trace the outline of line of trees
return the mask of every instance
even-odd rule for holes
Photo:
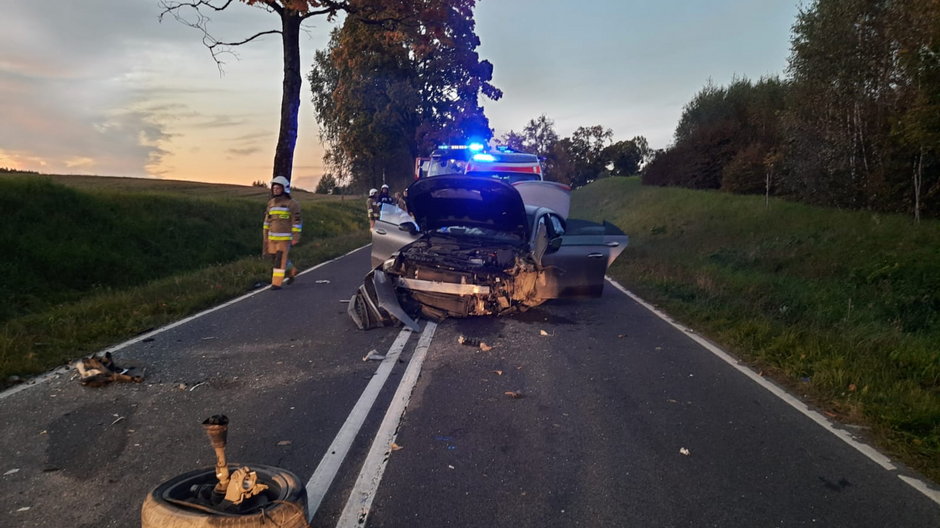
[[[647,140],[641,135],[628,140],[613,142],[613,131],[600,125],[578,127],[570,137],[559,138],[554,128],[554,122],[544,114],[528,122],[520,133],[511,130],[500,138],[499,142],[515,150],[538,154],[543,161],[544,177],[549,180],[556,181],[579,187],[599,178],[610,176],[625,176],[637,174],[643,164],[651,154]]]
[[[675,145],[657,154],[643,172],[643,183],[777,195],[822,205],[910,213],[919,221],[922,214],[938,216],[940,207],[940,0],[818,0],[801,11],[793,28],[788,78],[738,79],[724,88],[708,83],[686,106],[675,133]]]

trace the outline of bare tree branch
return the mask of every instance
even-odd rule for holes
[[[200,9],[210,9],[217,12],[223,11],[237,0],[226,0],[222,5],[216,5],[210,0],[200,0],[193,2],[172,2],[168,0],[160,0],[160,5],[163,10],[157,19],[162,22],[165,15],[170,14],[180,23],[198,30],[202,33],[202,42],[209,51],[219,70],[220,75],[224,75],[223,67],[225,62],[221,57],[228,55],[238,58],[237,54],[229,48],[248,43],[262,36],[272,34],[281,34],[281,30],[270,30],[257,33],[240,41],[232,42],[223,42],[210,33],[208,29],[208,24],[211,19]],[[281,7],[272,1],[264,2],[270,10],[278,11]],[[195,19],[188,18],[182,11],[186,9]]]

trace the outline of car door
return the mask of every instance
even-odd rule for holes
[[[599,297],[603,291],[604,277],[609,266],[625,248],[629,238],[615,226],[606,222],[602,224],[574,219],[564,222],[557,214],[549,213],[544,215],[545,233],[549,240],[547,249],[541,259],[543,271],[538,284],[537,293],[540,298]],[[541,243],[534,239],[533,248],[538,247]],[[560,243],[556,240],[553,245],[552,239],[561,238]]]
[[[413,218],[405,211],[393,204],[382,204],[380,216],[372,230],[372,243],[371,260],[373,269],[379,265],[401,248],[421,237]],[[410,232],[406,227],[410,223],[415,229]]]

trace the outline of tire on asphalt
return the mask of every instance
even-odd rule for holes
[[[272,504],[260,511],[239,515],[219,515],[175,504],[170,499],[182,500],[187,497],[191,486],[216,482],[214,467],[192,471],[172,478],[155,487],[146,497],[141,508],[141,528],[173,528],[234,527],[240,528],[261,527],[307,528],[307,508],[305,487],[292,472],[272,466],[249,464],[250,468],[257,473],[259,482],[270,486],[264,493]],[[230,465],[232,472],[240,466]]]

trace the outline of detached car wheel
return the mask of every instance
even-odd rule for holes
[[[248,500],[252,502],[241,509],[245,513],[234,513],[218,512],[186,503],[194,486],[198,487],[217,482],[214,467],[197,470],[179,475],[155,487],[146,497],[141,508],[141,528],[237,527],[241,528],[274,526],[289,528],[308,528],[306,494],[304,486],[294,474],[281,468],[252,464],[251,469],[257,473],[259,483],[266,484],[268,489]],[[239,466],[229,466],[233,472]]]

